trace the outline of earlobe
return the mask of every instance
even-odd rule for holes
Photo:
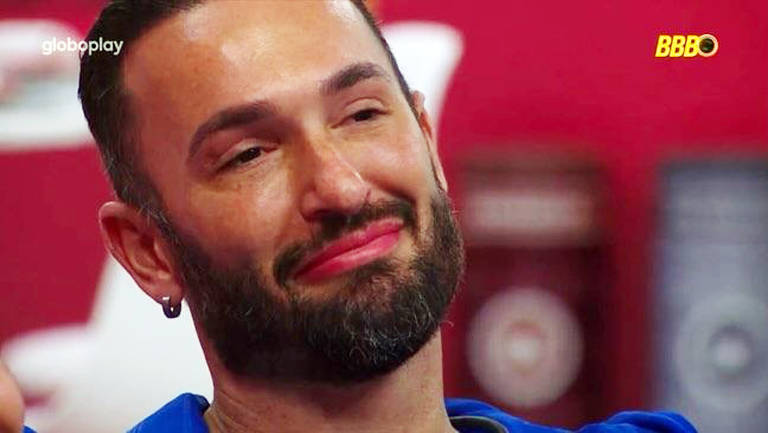
[[[448,187],[447,182],[439,156],[437,142],[431,119],[426,111],[424,104],[425,98],[424,94],[418,91],[413,91],[412,94],[418,122],[427,143],[429,153],[432,167],[438,185],[444,192],[448,192]]]
[[[174,268],[167,255],[163,250],[163,242],[159,235],[159,231],[155,229],[152,222],[142,215],[134,208],[120,201],[113,201],[103,204],[98,215],[102,237],[106,247],[113,256],[126,270],[145,293],[161,304],[164,297],[170,297],[171,301],[176,304],[180,303],[183,296],[183,290],[174,277]]]

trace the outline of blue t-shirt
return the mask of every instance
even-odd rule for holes
[[[209,433],[202,414],[210,405],[204,397],[187,393],[176,398],[133,428],[127,433]],[[588,425],[578,430],[578,433],[696,433],[695,428],[680,415],[668,412],[646,412],[635,411],[619,413],[605,422]],[[459,417],[469,418],[479,417],[486,420],[493,420],[502,425],[511,433],[566,433],[568,430],[536,425],[510,415],[490,405],[477,401],[465,399],[444,399],[449,417],[455,420]],[[461,433],[488,433],[494,430],[469,427],[459,427]]]

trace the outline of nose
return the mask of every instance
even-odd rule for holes
[[[368,200],[371,190],[370,186],[363,178],[357,169],[331,144],[317,141],[302,148],[307,154],[304,176],[306,180],[300,203],[300,211],[305,220],[310,221],[321,219],[333,214],[353,215],[359,212]]]

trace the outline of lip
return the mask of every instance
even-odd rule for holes
[[[297,268],[294,278],[307,282],[315,282],[327,279],[366,264],[390,252],[397,243],[403,225],[402,221],[395,219],[386,219],[369,224],[364,228],[348,234],[330,243],[317,252],[306,258]]]

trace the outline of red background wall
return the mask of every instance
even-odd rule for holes
[[[456,156],[478,145],[499,143],[520,150],[538,148],[587,150],[605,164],[608,174],[610,253],[616,270],[606,309],[612,362],[605,374],[608,396],[605,409],[642,405],[647,392],[644,382],[648,372],[647,306],[651,272],[655,169],[669,154],[768,150],[768,3],[760,1],[556,2],[485,1],[481,2],[386,0],[382,5],[384,17],[390,20],[426,18],[448,23],[461,30],[465,38],[465,55],[447,95],[439,129],[441,149],[456,181]],[[674,59],[653,57],[658,34],[714,34],[720,42],[719,52],[711,58]]]
[[[384,21],[427,19],[450,24],[464,33],[464,56],[448,92],[439,127],[442,155],[448,167],[449,181],[456,181],[461,154],[479,145],[507,146],[516,150],[541,149],[589,151],[607,167],[609,200],[609,249],[616,271],[606,308],[611,365],[605,372],[607,391],[606,411],[643,404],[648,370],[647,306],[651,272],[655,167],[668,156],[682,153],[711,153],[768,150],[768,3],[761,0],[624,2],[544,2],[404,0],[382,0],[380,7]],[[0,305],[0,343],[19,332],[59,323],[86,321],[104,256],[96,225],[96,209],[110,193],[101,175],[94,147],[71,151],[16,154],[0,153],[0,285],[3,295]],[[85,0],[3,1],[0,17],[19,16],[55,17],[75,23],[84,33],[97,10],[97,2]],[[652,57],[658,34],[715,34],[721,46],[712,58],[668,59]]]

